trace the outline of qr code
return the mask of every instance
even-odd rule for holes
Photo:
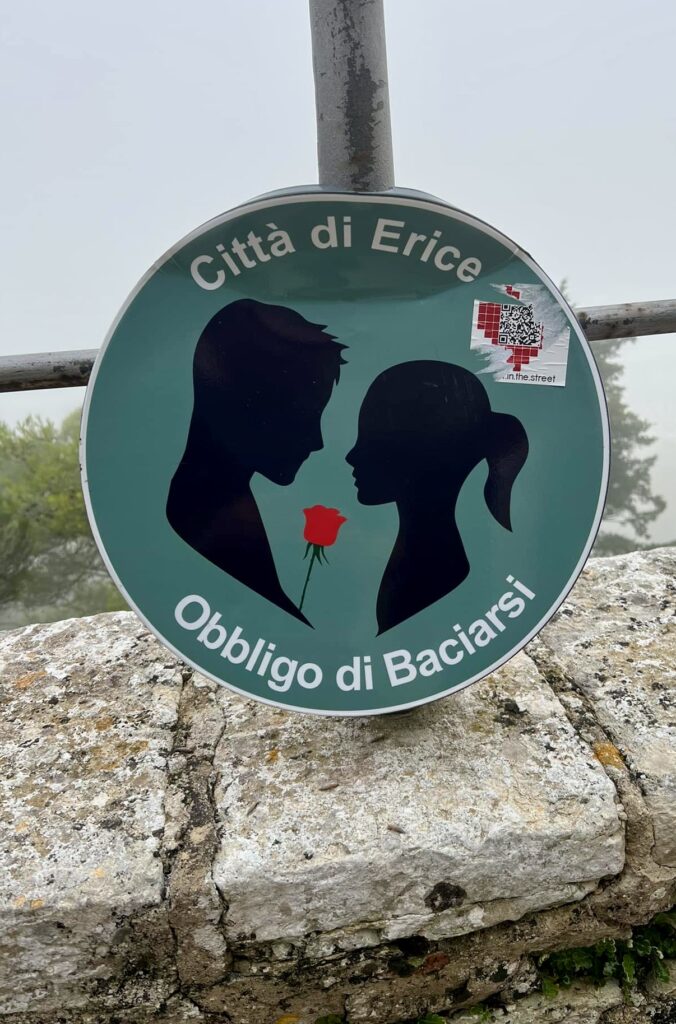
[[[501,304],[499,321],[498,344],[502,345],[532,347],[541,347],[543,340],[543,325],[535,321],[532,304],[528,305]]]

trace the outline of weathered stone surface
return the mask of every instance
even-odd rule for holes
[[[107,979],[134,981],[135,965],[171,959],[171,940],[162,903],[164,883],[159,847],[164,828],[165,765],[176,717],[182,675],[177,661],[154,641],[133,615],[118,614],[32,627],[6,635],[0,642],[0,811],[2,824],[0,861],[0,1013],[23,1009],[60,1008],[86,1003],[88,993],[103,986]]]
[[[664,960],[664,965],[670,976],[668,980],[659,979],[652,977],[648,980],[646,987],[647,993],[651,996],[666,999],[676,996],[676,960]]]
[[[602,1018],[602,1024],[676,1024],[676,961],[665,961],[665,965],[670,972],[669,981],[658,981],[653,978],[649,978],[644,992],[634,992],[629,1000],[609,1010]]]
[[[169,762],[169,778],[166,803],[167,820],[163,844],[163,856],[168,883],[167,890],[170,923],[176,943],[176,965],[180,982],[190,986],[214,985],[230,970],[232,958],[228,952],[222,926],[224,908],[213,880],[212,865],[218,843],[216,811],[213,802],[213,789],[216,777],[213,766],[214,752],[225,728],[225,717],[216,697],[217,687],[205,681],[203,685],[191,679],[186,681],[181,696],[174,747]]]
[[[147,1024],[151,1022],[155,1024],[230,1024],[230,1018],[224,1014],[205,1015],[194,1003],[179,996],[172,996],[157,1006],[146,1004],[135,1007],[126,1007],[115,1011],[79,1009],[44,1014],[23,1013],[0,1017],[2,1024]]]
[[[568,602],[541,635],[541,640],[558,660],[567,679],[589,704],[593,716],[626,762],[643,793],[652,819],[655,837],[654,859],[659,863],[676,867],[676,547],[643,553],[639,552],[620,558],[592,560]],[[610,764],[614,757],[611,746],[597,751]]]
[[[483,1024],[601,1024],[607,1011],[622,1004],[622,992],[614,980],[599,988],[585,983],[574,984],[568,990],[562,990],[556,998],[548,999],[539,992],[504,1007],[484,1011]],[[451,1017],[452,1024],[478,1024],[479,1019],[476,1013],[462,1012]]]
[[[433,939],[458,935],[558,903],[581,899],[604,876],[619,873],[623,862],[623,836],[612,786],[600,765],[572,729],[557,699],[527,657],[520,655],[495,676],[458,694],[453,700],[425,706],[408,715],[374,719],[325,720],[243,702],[223,693],[227,725],[214,762],[221,777],[215,794],[219,815],[228,824],[214,863],[214,878],[227,906],[226,936],[241,949],[251,942],[278,943],[282,959],[286,942],[301,942],[311,958],[416,934]]]
[[[495,1024],[527,1024],[539,1005],[545,1021],[585,1024],[667,1024],[671,994],[645,992],[632,1007],[579,1002],[562,1016],[530,994],[535,984],[534,954],[622,935],[674,901],[666,766],[673,751],[666,697],[675,635],[666,617],[676,550],[592,563],[561,614],[529,651],[489,679],[448,700],[399,717],[343,721],[294,716],[240,699],[184,668],[152,639],[131,614],[34,627],[0,637],[0,1019],[5,1024],[272,1024],[284,1016],[309,1024],[332,1012],[351,1024],[401,1024],[431,1011],[447,1015],[491,997],[500,1001]]]

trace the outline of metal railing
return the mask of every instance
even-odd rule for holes
[[[86,386],[97,354],[97,349],[83,350],[6,356],[0,358],[0,393],[58,388]],[[630,303],[576,309],[577,316],[588,339],[593,342],[616,338],[676,333],[676,300]]]

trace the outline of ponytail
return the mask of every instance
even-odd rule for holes
[[[510,507],[512,487],[527,458],[529,447],[527,435],[519,420],[511,415],[492,412],[490,416],[486,457],[489,469],[488,477],[484,489],[484,496],[489,510],[499,524],[511,531]]]

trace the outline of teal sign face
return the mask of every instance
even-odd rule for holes
[[[543,626],[567,594],[584,564],[599,525],[608,479],[608,423],[601,383],[586,340],[567,304],[536,264],[511,241],[480,221],[426,197],[411,194],[367,196],[308,191],[263,198],[215,219],[180,242],[147,273],[125,305],[101,350],[88,392],[83,423],[83,484],[91,522],[106,564],[126,599],[159,638],[195,668],[244,695],[293,710],[360,716],[405,708],[445,696],[484,676],[511,657]]]

